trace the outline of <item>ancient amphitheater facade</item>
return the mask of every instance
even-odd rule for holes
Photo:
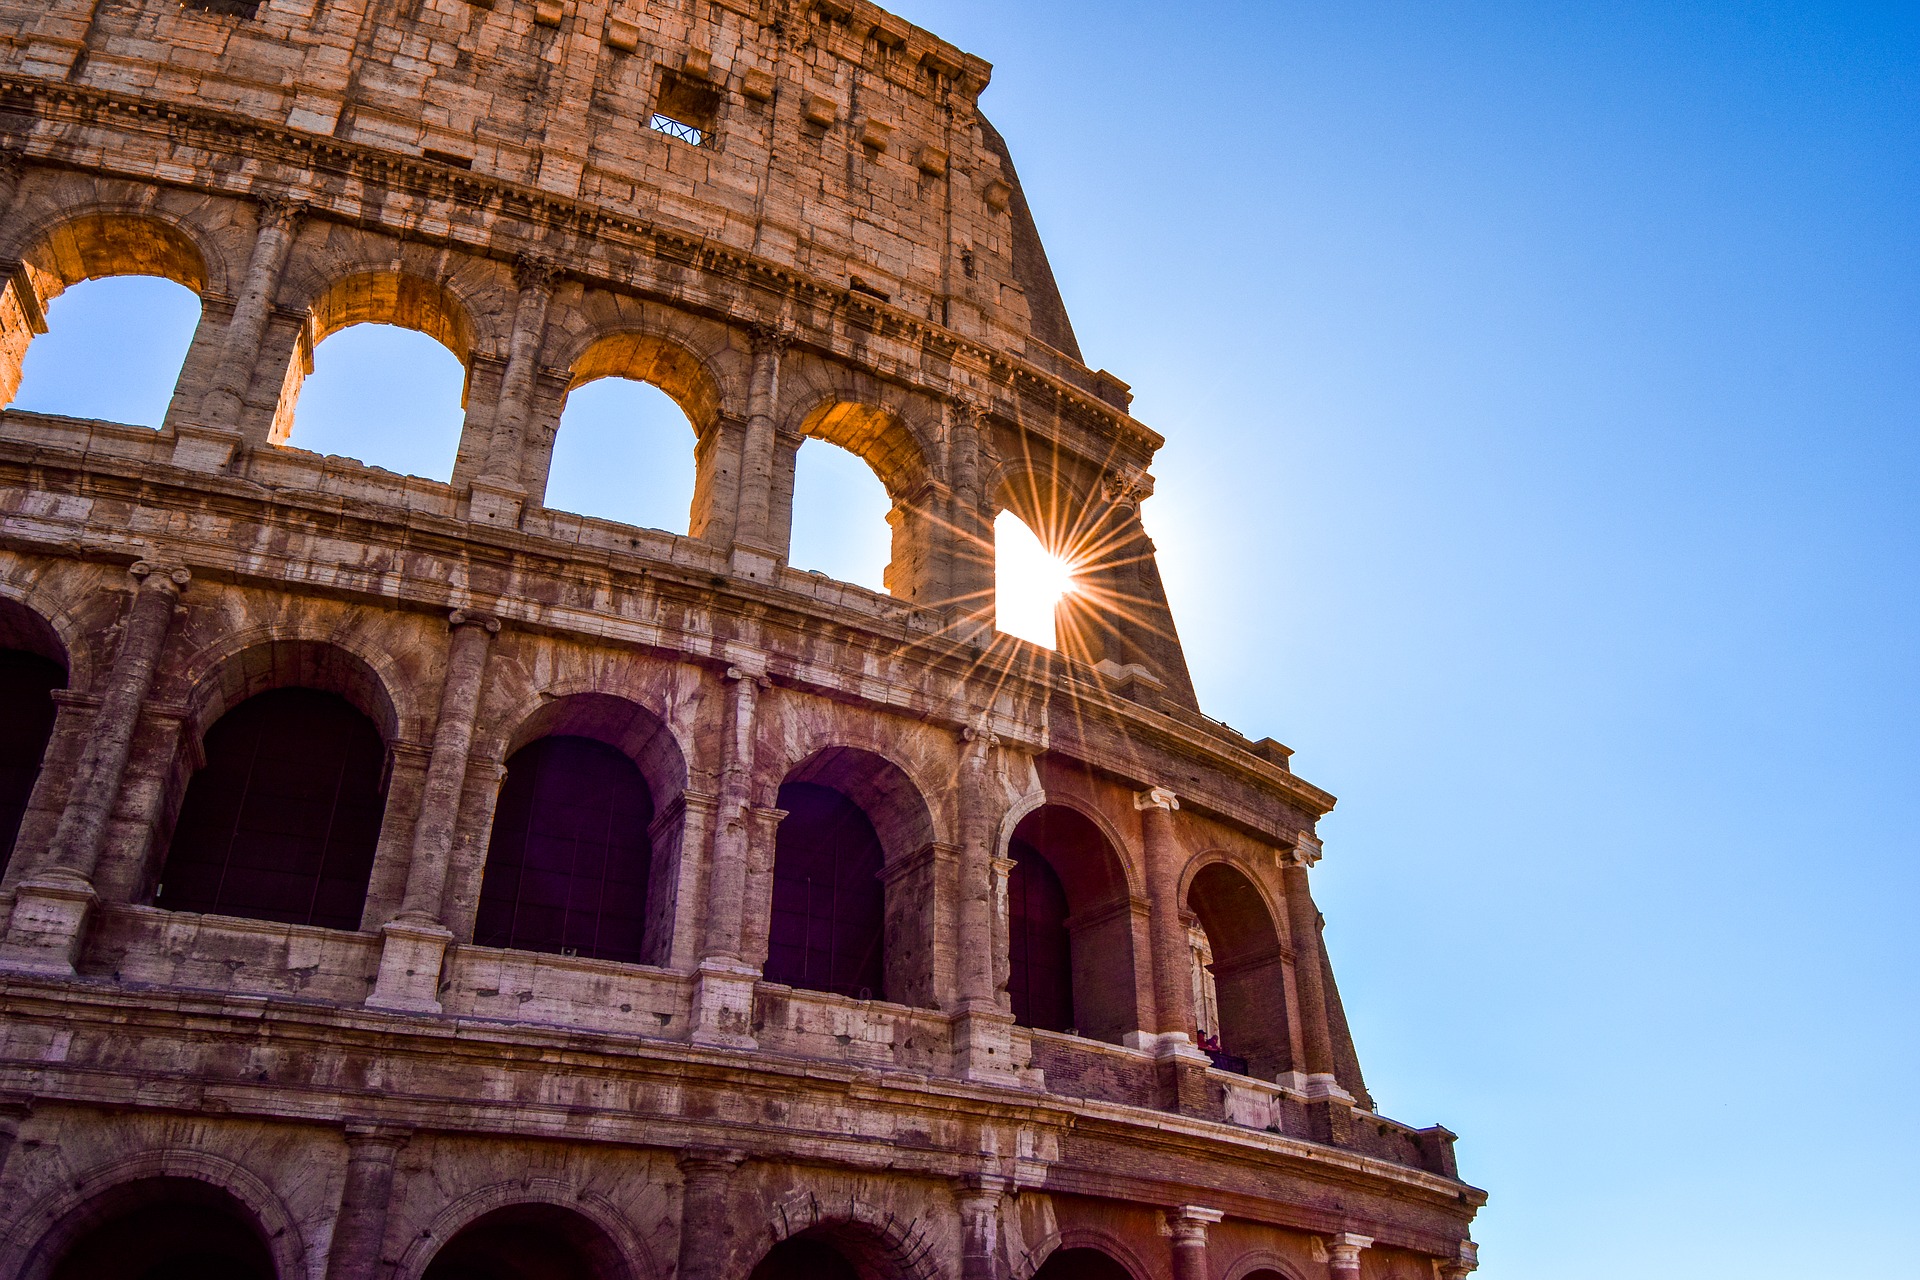
[[[1481,1194],[1458,1180],[1449,1134],[1375,1114],[1347,1030],[1309,887],[1330,796],[1293,774],[1278,742],[1248,740],[1199,713],[1138,509],[1159,437],[1131,416],[1126,385],[1083,365],[1006,147],[977,109],[987,64],[858,0],[0,0],[0,398],[63,290],[104,275],[162,275],[198,293],[202,316],[160,429],[7,410],[0,427],[0,1151],[0,1276],[44,1280],[785,1280],[1459,1280]],[[465,423],[448,484],[303,451],[288,433],[315,344],[363,321],[424,331],[465,364]],[[653,383],[686,410],[695,493],[684,537],[568,514],[544,504],[550,450],[569,391],[609,375]],[[787,566],[796,449],[811,437],[859,454],[890,495],[893,555],[884,595]],[[1083,561],[1052,652],[995,631],[993,523],[1007,510]]]

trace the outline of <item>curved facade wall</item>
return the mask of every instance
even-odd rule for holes
[[[1137,1279],[1464,1276],[1479,1193],[1458,1180],[1449,1135],[1376,1115],[1348,1034],[1308,885],[1330,796],[1289,772],[1285,747],[1245,739],[1199,713],[1138,511],[1158,437],[1128,414],[1125,384],[1082,366],[1003,144],[976,109],[989,67],[886,12],[842,0],[677,3],[63,0],[0,8],[0,393],[10,399],[54,297],[102,275],[162,275],[198,293],[203,315],[159,430],[9,410],[0,416],[0,647],[33,667],[55,710],[0,886],[0,1275],[56,1276],[103,1231],[163,1230],[166,1217],[234,1223],[234,1265],[290,1277],[423,1277],[469,1256],[555,1256],[593,1280],[774,1276],[825,1249],[859,1276],[1023,1280],[1102,1256]],[[367,320],[424,331],[466,367],[465,420],[448,484],[395,475],[288,443],[315,344]],[[652,382],[687,411],[695,494],[685,537],[548,509],[546,474],[568,392],[606,375]],[[787,567],[795,454],[812,437],[859,454],[889,493],[894,555],[880,594]],[[1049,539],[1098,548],[1047,652],[993,629],[993,519],[1009,509]],[[266,693],[311,691],[385,761],[346,789],[289,764]],[[1047,957],[1050,1031],[1020,1026],[1008,993],[1014,834],[1059,882],[1020,954]],[[241,914],[168,909],[167,872],[190,790],[196,888]],[[555,776],[502,793],[511,760],[597,760],[619,802]],[[354,903],[366,880],[353,928],[301,924],[300,884]],[[350,812],[355,834],[311,867],[308,834]]]

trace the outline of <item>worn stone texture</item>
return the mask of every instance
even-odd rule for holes
[[[161,429],[0,412],[0,646],[60,664],[53,728],[0,889],[0,1276],[44,1277],[98,1224],[183,1182],[218,1190],[263,1240],[279,1277],[415,1279],[476,1220],[514,1213],[581,1244],[593,1280],[742,1280],[785,1239],[824,1241],[868,1280],[1029,1280],[1060,1250],[1099,1248],[1136,1278],[1317,1279],[1354,1257],[1365,1280],[1465,1275],[1480,1193],[1458,1180],[1450,1135],[1374,1114],[1306,888],[1331,796],[1290,772],[1287,751],[1200,715],[1138,510],[1159,436],[1130,416],[1125,383],[1084,366],[1004,142],[977,109],[989,66],[862,0],[368,1],[0,1],[0,405],[59,292],[104,274],[162,275],[197,292],[203,315]],[[155,904],[182,801],[220,718],[256,694],[293,687],[340,695],[375,727],[386,750],[385,807],[357,930],[164,910]],[[502,778],[516,751],[555,734],[596,739],[632,760],[655,803],[642,963],[478,946],[474,935]],[[291,448],[292,411],[318,341],[362,321],[424,331],[466,365],[465,423],[449,485]],[[865,812],[884,853],[886,1000],[854,999],[765,980],[783,783],[832,786]],[[542,499],[567,393],[608,375],[654,383],[688,413],[697,490],[685,537],[548,509]],[[866,459],[892,497],[893,558],[883,595],[787,567],[795,449],[815,437]],[[1078,1029],[1016,1026],[1008,994],[1014,841],[1049,839],[1071,907]],[[992,521],[1005,510],[1057,543],[1097,548],[1051,653],[993,630]],[[1255,1051],[1243,1067],[1201,1052],[1178,962],[1195,922],[1212,941],[1222,1014]],[[678,110],[698,142],[647,127]]]

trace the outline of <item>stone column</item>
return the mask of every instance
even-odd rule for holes
[[[1184,1205],[1166,1211],[1171,1238],[1172,1270],[1173,1280],[1211,1280],[1207,1248],[1208,1228],[1222,1220],[1224,1215],[1222,1211],[1194,1205]]]
[[[1155,787],[1134,795],[1134,807],[1142,813],[1147,890],[1149,896],[1157,1030],[1164,1043],[1191,1043],[1195,1028],[1190,969],[1190,955],[1179,892],[1180,850],[1172,814],[1180,806],[1176,794],[1166,787]]]
[[[527,420],[531,411],[537,369],[557,267],[550,260],[528,256],[516,262],[515,279],[518,290],[509,345],[483,472],[471,485],[470,515],[473,520],[510,525],[517,524],[526,499],[522,470]]]
[[[752,989],[760,971],[747,958],[743,941],[751,825],[754,819],[751,805],[758,695],[766,679],[736,667],[727,669],[725,679],[732,684],[725,717],[719,792],[708,865],[705,935],[693,1000],[693,1043],[744,1048],[756,1047],[751,1035]]]
[[[943,550],[943,579],[947,597],[942,603],[951,611],[950,634],[963,641],[991,633],[996,607],[996,535],[988,513],[990,505],[983,491],[986,470],[986,409],[963,399],[948,405],[947,422],[952,479]]]
[[[960,1280],[999,1280],[998,1255],[1000,1251],[1000,1210],[1004,1196],[1010,1184],[1009,1179],[997,1175],[978,1174],[964,1177],[955,1189],[961,1221],[961,1253]]]
[[[676,1280],[720,1280],[727,1275],[734,1231],[734,1215],[730,1212],[729,1197],[733,1174],[746,1157],[744,1151],[693,1148],[683,1152],[678,1163],[683,1177],[680,1242]]]
[[[379,1270],[397,1156],[411,1135],[407,1130],[350,1121],[346,1128],[348,1168],[327,1258],[326,1280],[373,1280]]]
[[[765,580],[782,559],[787,539],[771,527],[774,499],[776,430],[775,426],[781,359],[793,338],[777,325],[757,324],[752,327],[753,359],[749,388],[748,413],[741,449],[733,558],[734,572]]]
[[[497,619],[456,610],[449,619],[452,631],[438,717],[412,843],[401,912],[383,927],[383,950],[375,989],[366,1002],[370,1007],[409,1012],[439,1012],[438,981],[445,950],[452,937],[441,916],[454,834],[471,751],[474,722],[483,686],[492,638],[501,629]]]
[[[304,205],[292,199],[274,198],[263,202],[256,236],[247,270],[225,333],[213,382],[201,401],[200,416],[206,429],[232,431],[238,427],[244,400],[254,378],[257,358],[271,314],[272,303],[291,251]]]
[[[0,1174],[4,1173],[10,1155],[17,1141],[19,1130],[31,1113],[33,1101],[29,1095],[13,1093],[0,1094]]]
[[[1346,1231],[1331,1237],[1328,1241],[1329,1269],[1332,1280],[1360,1280],[1360,1254],[1373,1244],[1373,1238]]]
[[[181,594],[191,577],[185,568],[165,569],[142,560],[128,570],[137,583],[88,740],[42,869],[18,883],[14,909],[0,953],[0,968],[70,976],[87,915],[96,897],[92,881],[125,773],[138,718],[154,683],[160,654]]]
[[[1305,1075],[1303,1086],[1306,1095],[1310,1137],[1341,1146],[1349,1140],[1354,1099],[1340,1085],[1336,1075],[1329,1001],[1323,976],[1318,913],[1308,886],[1308,869],[1321,859],[1318,839],[1305,833],[1298,838],[1295,847],[1282,855],[1282,881],[1287,904],[1288,930],[1295,960],[1294,973],[1300,1013]]]
[[[958,817],[960,840],[957,939],[959,1001],[953,1028],[955,1072],[964,1079],[1004,1084],[1018,1080],[1012,1053],[1013,1018],[998,1001],[995,965],[996,951],[995,815],[989,759],[999,740],[984,730],[970,728],[962,731],[962,755],[958,781]]]

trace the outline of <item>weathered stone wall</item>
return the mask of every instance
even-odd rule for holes
[[[51,298],[98,275],[159,274],[197,292],[203,316],[161,429],[0,413],[0,645],[61,664],[55,724],[0,886],[0,1275],[38,1277],[114,1212],[215,1198],[262,1236],[279,1276],[416,1278],[469,1225],[500,1212],[579,1244],[598,1280],[736,1280],[786,1238],[825,1242],[868,1278],[1028,1280],[1060,1249],[1100,1248],[1139,1279],[1464,1276],[1477,1192],[1458,1182],[1446,1131],[1410,1129],[1371,1111],[1307,885],[1329,796],[1289,772],[1286,748],[1246,740],[1199,714],[1137,511],[1158,437],[1127,414],[1124,385],[1081,366],[1001,142],[976,112],[986,64],[858,2],[277,4],[59,1],[0,8],[0,384],[9,399]],[[385,749],[384,811],[358,928],[325,929],[157,906],[182,804],[220,718],[257,694],[294,687],[335,693],[368,719]],[[480,946],[474,933],[506,762],[551,735],[593,738],[629,758],[654,801],[643,964]],[[317,341],[366,320],[428,332],[467,367],[466,426],[446,485],[291,448],[292,410]],[[766,982],[782,783],[831,785],[863,809],[884,851],[886,1002]],[[687,537],[551,511],[541,499],[567,392],[605,375],[653,382],[688,411],[697,484]],[[794,454],[803,438],[828,439],[865,458],[893,496],[894,556],[884,596],[786,567]],[[1057,830],[1085,1025],[1072,1034],[1016,1026],[1008,993],[1010,841]],[[1101,547],[1054,654],[993,631],[991,523],[1000,510]],[[1187,928],[1196,917],[1214,939],[1224,1016],[1258,1055],[1242,1069],[1195,1048]],[[704,96],[714,113],[700,146],[645,128],[652,111]]]

